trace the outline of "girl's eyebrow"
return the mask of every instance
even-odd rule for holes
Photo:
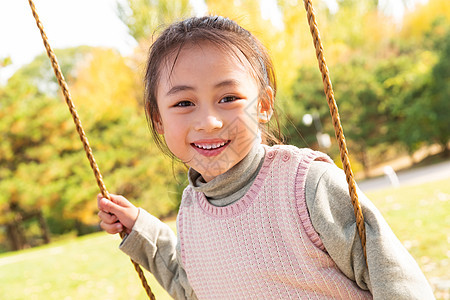
[[[181,91],[187,91],[185,90],[194,91],[196,90],[195,87],[184,85],[175,85],[177,86],[173,86],[166,94],[168,96],[175,94]],[[234,79],[228,79],[218,83],[213,87],[216,89],[218,88],[230,86],[231,87],[235,87],[239,85],[239,81]]]
[[[176,85],[178,86],[173,86],[166,94],[166,96],[169,96],[177,93],[181,91],[191,90],[195,90],[195,88],[190,86],[184,85]]]
[[[235,79],[229,79],[220,82],[215,85],[215,88],[225,87],[229,86],[234,87],[239,86],[239,81]]]

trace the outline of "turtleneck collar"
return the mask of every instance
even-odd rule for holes
[[[260,143],[256,143],[245,157],[238,163],[226,172],[216,177],[207,183],[200,174],[195,169],[189,168],[188,175],[189,182],[195,191],[204,193],[210,203],[216,206],[226,206],[238,200],[247,192],[257,175],[262,164],[265,153],[264,147]]]

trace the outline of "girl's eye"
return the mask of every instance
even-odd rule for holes
[[[220,103],[224,103],[236,101],[238,98],[234,96],[228,96],[223,98],[218,102]]]
[[[176,107],[184,107],[193,106],[193,103],[189,101],[181,101],[177,103],[173,106]]]

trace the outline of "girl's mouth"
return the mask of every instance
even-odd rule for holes
[[[197,142],[191,143],[191,146],[198,152],[202,155],[209,157],[218,155],[228,146],[231,141],[227,140],[228,141],[214,142]]]

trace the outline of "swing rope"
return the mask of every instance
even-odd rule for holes
[[[337,106],[327,65],[324,56],[324,51],[316,21],[314,9],[310,0],[304,0],[304,5],[307,12],[307,17],[312,36],[320,71],[321,71],[324,90],[326,96],[333,122],[336,138],[338,142],[340,153],[342,163],[348,185],[349,192],[354,210],[358,232],[361,242],[365,259],[367,265],[366,244],[366,236],[363,216],[362,211],[356,190],[356,186],[349,159],[348,152],[341,124]],[[56,57],[49,43],[38,15],[34,4],[32,0],[28,0],[31,10],[41,34],[42,39],[48,56],[67,105],[71,114],[91,167],[93,171],[99,188],[103,197],[110,199],[110,196],[105,186],[99,169],[94,157],[86,135],[82,127],[78,114],[72,101],[68,87],[60,68]],[[156,300],[140,266],[132,260],[131,261],[134,267],[148,296],[152,300]],[[123,231],[119,236],[124,237]]]
[[[366,241],[366,235],[363,214],[356,190],[356,186],[352,170],[350,164],[347,148],[342,126],[341,125],[338,109],[335,99],[328,68],[324,56],[324,51],[316,21],[314,9],[310,0],[304,0],[304,5],[307,12],[307,17],[311,32],[318,62],[319,68],[322,74],[322,78],[324,89],[333,123],[336,138],[338,142],[340,152],[340,156],[348,185],[349,192],[354,210],[358,232],[363,250],[365,260],[367,266]]]
[[[86,135],[84,131],[79,117],[73,102],[66,82],[62,73],[55,54],[49,43],[42,24],[37,13],[35,6],[32,0],[28,0],[33,15],[36,21],[37,27],[39,28],[45,48],[60,87],[67,105],[72,116],[78,133],[84,148],[85,152],[95,176],[98,186],[104,198],[110,199],[110,196],[103,181],[103,179],[98,166],[95,160]],[[131,261],[134,267],[149,298],[155,300],[155,298],[140,266],[132,260]],[[123,238],[125,233],[123,232],[119,235]]]

